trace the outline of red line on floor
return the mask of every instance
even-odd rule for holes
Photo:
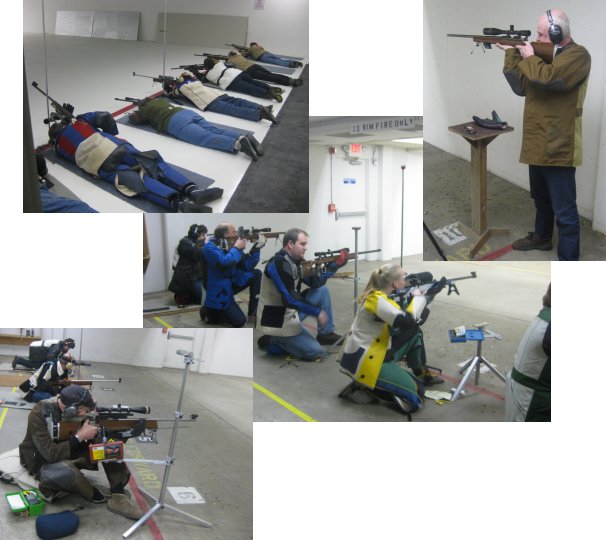
[[[505,396],[485,389],[474,385],[468,382],[467,382],[464,388],[473,390],[475,392],[491,397],[501,400],[505,400]],[[447,375],[443,373],[440,373],[439,376],[449,381],[458,385],[460,383],[460,379],[453,377]]]
[[[494,251],[478,259],[480,261],[486,261],[493,260],[497,259],[513,250],[512,245],[513,244],[510,244],[500,249]]]
[[[126,112],[135,108],[136,104],[132,103],[117,111],[111,114],[114,118]],[[164,91],[159,91],[147,97],[151,98],[149,99],[158,97],[162,95]]]
[[[129,484],[134,497],[141,509],[146,513],[149,509],[148,505],[145,498],[141,494],[138,489],[136,481],[133,474],[131,473],[129,481]],[[163,540],[163,536],[158,526],[153,517],[151,517],[145,522],[148,526],[154,540]]]

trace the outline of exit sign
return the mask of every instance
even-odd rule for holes
[[[361,154],[362,149],[362,145],[360,144],[350,144],[349,147],[349,154]]]

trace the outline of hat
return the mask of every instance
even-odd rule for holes
[[[90,392],[82,387],[77,385],[70,385],[63,389],[60,394],[60,398],[63,404],[67,407],[73,405],[83,405],[89,408],[93,409],[95,405]]]

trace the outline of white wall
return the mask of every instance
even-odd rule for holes
[[[514,95],[502,74],[503,52],[497,49],[485,51],[474,47],[471,39],[447,38],[446,33],[481,34],[484,26],[508,28],[509,23],[520,29],[530,29],[536,37],[536,21],[547,6],[542,1],[514,0],[507,2],[472,0],[449,2],[445,0],[426,0],[424,5],[424,136],[426,141],[448,152],[467,160],[471,159],[469,145],[462,137],[448,131],[448,126],[465,122],[475,115],[486,117],[494,110],[516,130],[512,133],[501,135],[488,148],[488,170],[528,190],[528,167],[518,163],[522,133],[523,98]],[[606,94],[604,90],[605,70],[606,34],[601,31],[602,21],[606,20],[606,3],[591,3],[591,9],[582,9],[580,3],[573,0],[563,0],[556,6],[567,12],[571,21],[571,31],[574,39],[588,48],[592,56],[592,68],[587,95],[584,103],[583,130],[584,163],[577,171],[577,193],[579,212],[587,218],[596,218],[593,227],[606,232],[604,212],[606,207],[606,159],[601,151]]]
[[[254,10],[253,0],[206,0],[202,2],[198,0],[169,0],[167,11],[171,13],[187,13],[244,16],[249,18],[248,41],[258,41],[268,50],[279,54],[308,57],[308,36],[309,32],[308,11],[308,0],[290,0],[268,1],[264,10]],[[156,41],[156,34],[158,13],[164,12],[164,0],[45,0],[46,31],[53,35],[55,27],[56,11],[61,10],[133,11],[140,13],[139,41]],[[24,32],[42,33],[42,0],[24,0]]]
[[[171,332],[177,335],[188,335],[194,337],[193,341],[184,341],[176,338],[168,339],[168,335],[160,328],[140,328],[136,329],[42,329],[43,339],[60,339],[64,337],[72,337],[76,340],[75,357],[82,361],[112,363],[155,368],[168,367],[183,367],[183,358],[173,352],[178,349],[190,350],[194,352],[194,358],[202,360],[191,367],[192,371],[246,377],[252,378],[252,329],[172,329]],[[1,345],[0,354],[11,355],[17,354],[27,356],[29,347]]]

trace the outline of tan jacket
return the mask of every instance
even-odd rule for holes
[[[263,47],[257,46],[252,46],[248,48],[248,53],[252,58],[256,60],[266,52],[267,52]]]
[[[245,72],[247,69],[255,64],[245,58],[240,54],[238,54],[233,56],[229,56],[227,62],[234,65],[237,68]]]
[[[582,161],[582,146],[581,141],[583,102],[586,94],[591,62],[590,55],[584,47],[572,42],[558,51],[550,65],[535,55],[523,60],[516,48],[506,50],[503,72],[514,93],[525,97],[523,136],[520,162],[532,165],[549,166],[579,166]]]

